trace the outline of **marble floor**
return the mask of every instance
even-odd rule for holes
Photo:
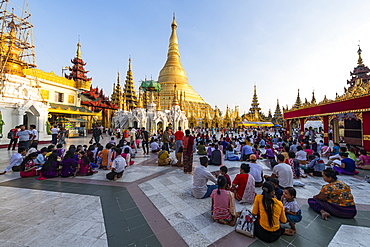
[[[339,179],[350,185],[359,213],[354,219],[348,220],[331,217],[328,221],[324,221],[307,206],[307,198],[317,194],[324,182],[321,177],[299,179],[306,186],[296,187],[297,196],[303,215],[303,220],[297,224],[297,234],[293,236],[284,236],[275,243],[268,244],[254,238],[249,238],[235,232],[233,227],[218,224],[213,221],[210,214],[211,199],[196,199],[191,196],[192,175],[186,174],[178,167],[157,167],[155,155],[144,156],[139,148],[134,165],[127,168],[122,178],[116,181],[105,180],[106,171],[101,170],[92,176],[71,178],[57,178],[39,181],[32,178],[20,179],[18,173],[9,172],[0,177],[0,246],[204,246],[367,246],[370,237],[370,219],[370,197],[366,195],[370,189],[370,185],[362,177],[368,173],[362,171],[356,176],[340,176]],[[8,165],[10,156],[14,151],[0,149],[0,172]],[[232,180],[238,172],[241,162],[235,161],[224,161]],[[66,145],[88,143],[88,138],[69,139]],[[271,169],[262,161],[258,161],[266,174],[271,174]],[[251,209],[252,205],[236,203],[237,211],[247,208]],[[199,165],[199,156],[194,154],[194,167]],[[209,166],[207,170],[214,171],[219,170],[218,166]],[[261,189],[257,188],[256,192],[261,194]],[[22,235],[15,234],[21,230]]]

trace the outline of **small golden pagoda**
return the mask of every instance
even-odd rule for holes
[[[175,83],[177,86],[177,91],[182,92],[181,101],[181,110],[187,112],[191,109],[199,110],[202,117],[206,114],[207,110],[213,111],[210,105],[204,101],[202,97],[194,90],[188,82],[188,77],[187,79],[186,73],[180,61],[180,55],[178,47],[178,40],[176,32],[177,26],[176,20],[174,15],[173,20],[171,25],[172,31],[169,41],[169,46],[166,63],[160,72],[158,80],[161,86],[160,97],[161,105],[163,109],[170,109],[172,102],[173,90]]]
[[[137,97],[134,85],[133,73],[132,72],[131,58],[129,58],[129,66],[125,82],[124,94],[126,98],[125,103],[127,106],[128,110],[132,110],[132,109],[136,108],[137,104]]]
[[[113,86],[113,92],[111,96],[111,102],[119,107],[118,108],[118,109],[122,109],[123,98],[123,94],[122,89],[120,83],[120,74],[118,71],[117,80],[117,84]]]

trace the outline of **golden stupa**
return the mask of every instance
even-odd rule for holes
[[[190,117],[192,111],[197,110],[202,118],[208,111],[213,113],[213,110],[209,104],[205,102],[201,96],[189,85],[187,76],[185,71],[180,61],[180,55],[178,47],[178,40],[176,32],[177,25],[176,20],[174,15],[171,27],[172,27],[172,31],[169,42],[169,47],[167,57],[167,61],[162,69],[159,74],[158,82],[161,84],[160,99],[162,109],[169,109],[174,101],[173,97],[180,97],[178,101],[182,102],[181,106],[181,110],[186,112],[187,117]],[[175,94],[175,90],[177,91]]]

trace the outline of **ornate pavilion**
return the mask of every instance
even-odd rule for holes
[[[357,65],[351,73],[351,79],[347,81],[348,86],[345,89],[344,94],[340,95],[336,94],[335,99],[331,100],[325,96],[323,100],[317,103],[313,92],[311,102],[306,99],[303,104],[300,98],[299,91],[296,101],[292,108],[283,109],[285,119],[287,128],[287,135],[291,134],[292,125],[293,127],[301,126],[301,136],[303,133],[303,127],[306,121],[312,118],[319,119],[323,122],[324,136],[324,142],[328,142],[330,137],[335,142],[345,142],[354,145],[363,146],[366,150],[370,150],[370,86],[369,82],[370,76],[370,69],[364,65],[361,55],[362,51],[359,47],[358,52],[358,60]]]

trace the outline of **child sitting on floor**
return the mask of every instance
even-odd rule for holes
[[[295,199],[296,197],[296,191],[293,187],[289,187],[285,189],[284,188],[284,193],[282,197],[282,200],[285,210],[286,217],[292,230],[296,232],[295,224],[301,221],[302,219],[301,211],[297,202]]]
[[[282,200],[281,199],[283,195],[283,191],[279,186],[279,181],[278,179],[269,177],[270,178],[266,178],[266,182],[267,181],[273,184],[275,188],[275,195],[278,200]]]
[[[221,166],[220,169],[220,174],[225,177],[226,177],[228,186],[229,186],[230,189],[231,187],[231,181],[230,176],[226,173],[228,172],[228,168],[225,166]]]
[[[214,189],[211,194],[212,202],[212,218],[218,223],[222,224],[226,224],[230,226],[234,226],[236,222],[237,216],[236,218],[235,205],[234,194],[226,189],[227,185],[227,179],[223,176],[219,176],[217,180],[218,189]]]

